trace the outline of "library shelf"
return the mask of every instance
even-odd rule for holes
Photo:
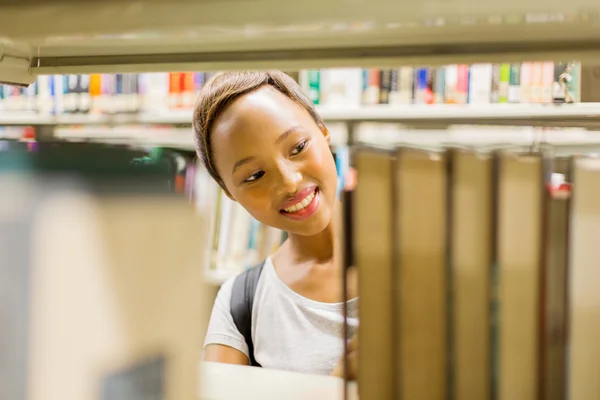
[[[471,123],[475,124],[491,122],[517,124],[522,121],[532,125],[548,123],[566,123],[581,124],[588,123],[600,117],[600,103],[575,103],[573,104],[472,104],[388,105],[384,104],[365,106],[316,106],[317,111],[326,121],[335,122],[357,121],[362,122],[385,122],[414,123],[436,121],[455,123]],[[67,114],[56,116],[46,116],[31,112],[0,112],[0,125],[6,126],[17,125],[115,125],[137,124],[192,125],[192,110],[174,110],[149,113],[144,112],[128,114]]]
[[[592,130],[600,128],[600,103],[578,103],[574,104],[521,104],[415,105],[334,106],[317,106],[318,111],[328,124],[335,145],[348,143],[349,126],[356,123],[386,123],[396,124],[391,131],[382,125],[376,128],[387,143],[422,138],[427,134],[431,140],[436,139],[435,135],[447,136],[449,141],[456,137],[456,129],[451,133],[446,133],[445,129],[463,125],[500,125],[537,127],[582,127]],[[186,109],[150,113],[116,114],[99,115],[93,114],[69,114],[54,116],[45,116],[34,113],[6,112],[0,114],[0,126],[51,126],[56,139],[76,141],[80,140],[161,146],[190,151],[194,150],[193,134],[191,129],[192,111]],[[567,139],[577,143],[590,142],[599,143],[594,133],[587,134],[580,131],[577,135],[569,133]],[[418,128],[411,134],[399,134],[397,128],[401,126]],[[528,141],[530,136],[515,137],[515,131],[510,131],[511,140]],[[485,141],[489,132],[481,131],[475,139]],[[501,126],[495,133],[503,135]]]
[[[550,1],[528,0],[507,0],[500,2],[447,1],[425,0],[420,2],[376,0],[328,0],[305,0],[302,7],[292,10],[287,3],[277,0],[246,0],[201,1],[143,0],[134,2],[89,0],[85,2],[32,0],[27,2],[5,1],[0,5],[0,81],[28,85],[40,74],[115,72],[174,71],[277,68],[282,69],[320,68],[340,66],[439,64],[560,59],[583,59],[600,56],[599,4],[593,0]]]
[[[409,123],[437,121],[455,123],[472,123],[517,124],[521,122],[533,125],[549,123],[573,123],[578,124],[588,122],[600,116],[600,103],[576,103],[574,104],[468,104],[464,105],[454,104],[412,105],[382,105],[351,107],[322,107],[317,110],[325,120],[334,121],[357,121]]]

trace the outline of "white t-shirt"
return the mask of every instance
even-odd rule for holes
[[[343,303],[323,303],[308,299],[295,292],[279,279],[270,257],[266,259],[257,287],[252,312],[252,337],[255,349],[254,354],[257,361],[262,367],[276,369],[316,374],[330,374],[339,361],[343,352]],[[230,278],[220,289],[213,308],[204,345],[219,344],[233,347],[248,356],[248,348],[243,337],[237,329],[230,313],[230,299],[234,278]],[[348,300],[348,313],[349,337],[353,336],[358,325],[358,299]]]

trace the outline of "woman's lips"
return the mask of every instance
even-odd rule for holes
[[[312,216],[317,211],[320,204],[320,192],[317,187],[313,187],[313,192],[311,192],[305,197],[312,196],[312,199],[309,197],[310,203],[309,201],[306,205],[302,205],[303,208],[292,211],[281,210],[280,213],[285,216],[291,219],[296,220],[304,220]]]
[[[303,189],[287,200],[280,206],[280,210],[284,210],[293,206],[299,203],[317,189],[317,186],[313,185]]]

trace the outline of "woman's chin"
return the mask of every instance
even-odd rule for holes
[[[319,234],[326,230],[330,224],[331,220],[331,213],[322,210],[318,214],[309,219],[305,220],[297,221],[293,221],[293,223],[287,223],[285,228],[280,228],[290,234],[294,234],[302,236],[314,236]]]

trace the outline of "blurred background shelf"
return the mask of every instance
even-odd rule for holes
[[[317,110],[324,120],[335,122],[348,122],[352,121],[375,122],[423,123],[442,122],[468,124],[517,124],[538,125],[564,123],[571,125],[586,125],[595,123],[600,116],[600,103],[550,104],[459,104],[394,105],[342,106],[316,106]],[[0,125],[103,125],[150,124],[192,125],[192,110],[174,110],[155,113],[147,113],[103,115],[83,114],[52,116],[46,116],[33,112],[0,112]]]
[[[318,106],[317,109],[326,122],[332,122],[333,144],[343,144],[347,142],[348,123],[389,123],[402,124],[412,127],[420,132],[421,137],[432,132],[432,128],[447,129],[453,125],[472,125],[521,126],[582,127],[592,130],[600,128],[600,103],[579,103],[575,104],[499,104],[477,105],[383,105],[352,107],[342,107]],[[193,133],[191,129],[192,114],[191,110],[178,110],[161,113],[149,113],[114,115],[94,115],[88,114],[76,115],[45,116],[34,113],[16,112],[5,112],[0,115],[0,126],[53,126],[55,138],[67,140],[83,140],[113,142],[130,142],[142,145],[152,145],[194,151]],[[579,130],[577,135],[565,132],[564,137],[577,141],[586,140],[584,131]],[[381,134],[379,139],[383,138],[387,142],[395,140],[389,134],[385,134],[389,129],[380,124]],[[590,132],[587,136],[595,141],[596,134]],[[523,135],[523,140],[531,140],[531,136]],[[396,139],[402,141],[402,136],[399,132]],[[486,133],[480,132],[479,138]],[[13,140],[19,136],[12,135]]]

